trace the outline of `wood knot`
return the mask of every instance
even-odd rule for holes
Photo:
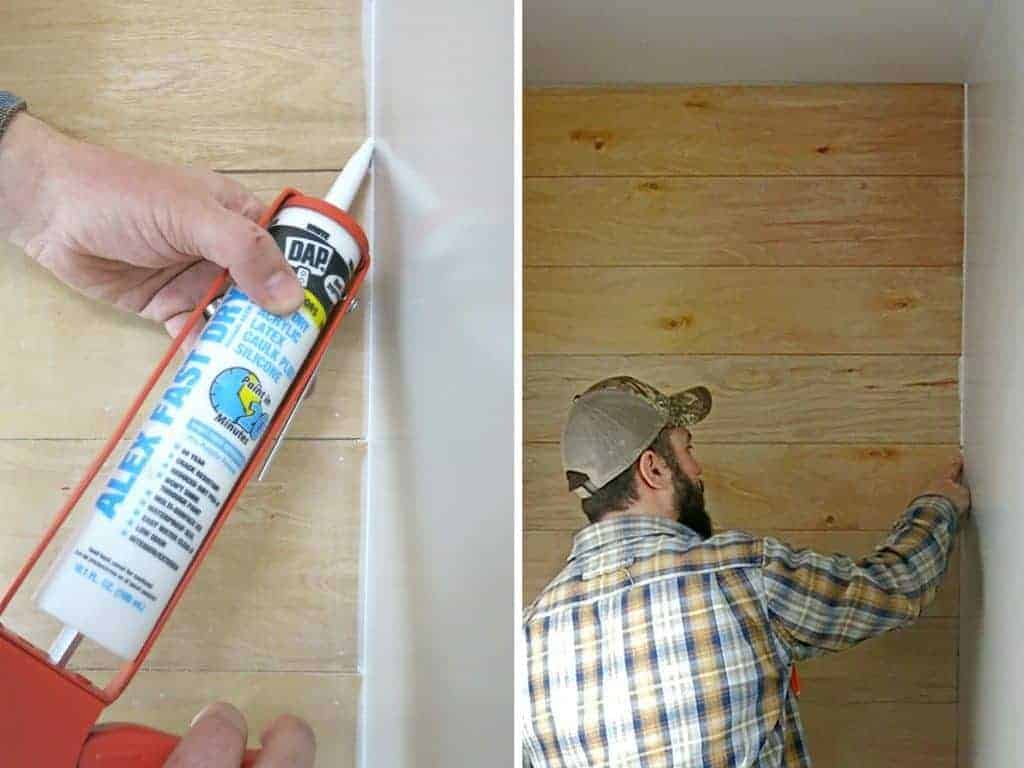
[[[826,516],[825,521],[826,525],[831,526],[836,525],[836,519],[834,515],[830,514]]]
[[[893,449],[882,447],[867,448],[864,453],[868,458],[879,459],[891,459],[897,457],[897,451]]]
[[[583,129],[578,129],[570,132],[569,137],[572,142],[579,143],[591,143],[593,147],[596,151],[601,151],[612,138],[611,132],[605,131],[594,131]]]
[[[889,302],[890,308],[897,310],[902,310],[914,307],[917,302],[911,297],[897,297]]]
[[[831,150],[830,145],[821,145],[816,148],[816,152],[820,154],[828,154]]]
[[[695,320],[692,315],[687,314],[677,317],[667,318],[663,319],[661,323],[662,327],[668,330],[675,330],[681,328],[688,328],[694,325]]]

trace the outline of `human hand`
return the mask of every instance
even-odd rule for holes
[[[965,517],[971,506],[971,497],[969,489],[962,482],[962,475],[964,462],[962,452],[952,459],[940,478],[926,486],[918,495],[929,494],[938,494],[950,499],[955,505],[960,516]]]
[[[228,268],[236,284],[261,306],[281,315],[301,306],[304,294],[291,268],[269,234],[255,223],[265,208],[245,187],[226,177],[208,171],[163,165],[67,138],[24,112],[13,119],[0,144],[0,236],[12,241],[68,285],[87,295],[164,324],[174,336],[222,269]]]
[[[243,759],[247,737],[247,724],[242,714],[230,704],[216,703],[202,710],[193,721],[189,730],[165,764],[163,768],[239,768]],[[263,733],[261,738],[262,748],[253,768],[313,768],[316,749],[314,733],[305,722],[287,714],[278,718]]]

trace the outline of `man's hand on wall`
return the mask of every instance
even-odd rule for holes
[[[83,293],[164,324],[170,334],[176,334],[221,269],[227,267],[238,286],[266,309],[281,314],[298,309],[304,296],[297,279],[269,234],[255,223],[265,207],[239,183],[213,172],[158,164],[65,137],[24,112],[13,119],[0,144],[0,236],[25,249],[28,254],[64,282]]]
[[[961,518],[965,517],[971,508],[971,495],[969,490],[962,482],[962,477],[964,461],[962,454],[958,454],[950,463],[940,478],[927,485],[918,495],[929,494],[937,494],[949,498],[956,506]]]
[[[244,716],[229,704],[217,703],[203,710],[194,720],[189,731],[165,764],[165,768],[239,768],[245,752],[248,730]],[[313,732],[306,723],[292,716],[281,716],[263,732],[261,739],[262,751],[255,764],[257,768],[313,768],[316,748]]]

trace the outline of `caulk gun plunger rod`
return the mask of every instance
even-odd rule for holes
[[[51,646],[48,653],[51,662],[56,666],[61,667],[65,667],[77,649],[83,638],[83,637],[74,627],[64,626],[60,633]]]
[[[368,138],[351,157],[342,170],[327,194],[325,200],[332,205],[343,210],[348,211],[359,190],[370,164],[374,151],[374,139]]]

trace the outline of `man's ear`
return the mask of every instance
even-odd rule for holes
[[[638,460],[638,472],[641,482],[653,490],[657,490],[669,487],[672,483],[671,474],[665,460],[654,451],[648,449],[643,452]]]

